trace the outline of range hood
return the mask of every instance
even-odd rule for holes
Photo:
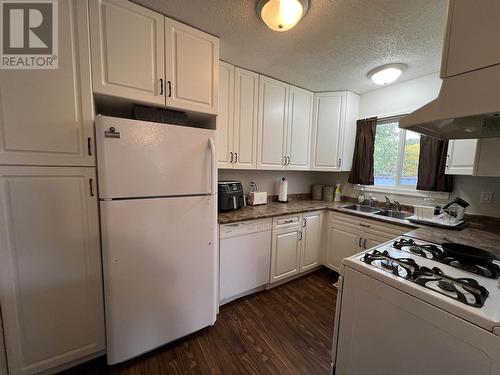
[[[399,124],[400,128],[408,129],[420,133],[443,139],[463,139],[500,137],[500,64],[445,78],[444,79],[438,97],[414,112],[402,118]]]

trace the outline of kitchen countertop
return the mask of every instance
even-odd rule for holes
[[[352,203],[348,202],[332,202],[309,200],[295,200],[288,203],[272,202],[265,205],[253,206],[247,206],[235,211],[224,212],[218,213],[218,220],[219,224],[225,224],[243,221],[267,218],[320,210],[328,210],[356,216],[363,217],[379,221],[408,227],[414,229],[420,226],[403,220],[367,213],[341,208]]]
[[[497,219],[483,218],[483,220],[472,222],[470,226],[461,230],[455,230],[445,229],[411,223],[407,221],[378,215],[350,210],[341,207],[350,203],[348,202],[332,202],[308,200],[295,200],[288,203],[271,202],[265,205],[253,206],[247,206],[235,211],[225,212],[218,214],[218,220],[219,224],[225,224],[243,221],[267,218],[320,210],[328,210],[402,226],[408,227],[409,231],[406,235],[413,238],[435,243],[451,242],[455,242],[477,247],[494,253],[500,261],[500,221]]]

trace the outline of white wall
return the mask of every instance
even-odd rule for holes
[[[243,170],[219,169],[218,174],[218,180],[236,180],[241,181],[245,193],[249,192],[250,180],[256,183],[259,191],[266,191],[270,195],[277,195],[277,186],[281,178],[284,177],[288,180],[288,194],[308,193],[311,192],[311,185],[317,183],[322,183],[326,180],[321,172],[303,171],[276,171],[254,170]]]
[[[439,77],[439,73],[434,73],[416,79],[384,87],[361,95],[360,100],[360,109],[359,118],[365,118],[374,116],[385,117],[404,114],[412,112],[418,108],[436,98],[439,92],[442,82]]]

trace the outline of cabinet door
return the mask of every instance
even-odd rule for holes
[[[273,234],[271,256],[271,275],[270,282],[272,283],[291,276],[297,274],[299,270],[301,239],[301,227],[296,227],[295,229],[291,229],[279,231],[274,231]]]
[[[9,370],[10,374],[28,374],[37,373],[103,351],[105,347],[101,265],[97,205],[97,196],[91,192],[89,183],[95,183],[95,170],[91,168],[35,167],[0,167],[0,280],[0,298]]]
[[[443,51],[443,64],[441,73],[443,77],[447,77],[482,68],[500,63],[500,48],[492,48],[492,46],[498,45],[498,35],[500,31],[498,20],[498,15],[500,12],[500,2],[497,0],[482,0],[479,7],[477,2],[460,0],[451,0],[449,4],[448,24]]]
[[[259,74],[239,68],[235,68],[235,97],[234,120],[234,148],[236,164],[234,168],[245,169],[256,169],[257,165],[257,119],[259,86]]]
[[[477,176],[500,177],[500,138],[483,138],[478,141],[478,145],[476,174]]]
[[[342,143],[341,134],[341,127],[342,127],[345,97],[345,93],[321,93],[314,96],[314,110],[311,169],[330,171],[340,171],[341,160],[340,159]]]
[[[296,87],[291,86],[290,89],[287,138],[287,148],[286,155],[289,159],[287,162],[287,169],[296,170],[305,170],[309,169],[310,151],[310,141],[312,120],[313,98],[313,93]]]
[[[289,89],[289,85],[284,83],[264,76],[260,76],[259,89],[259,108],[258,131],[258,146],[257,169],[284,169],[285,164],[284,160],[286,148],[285,143],[287,120],[287,112]]]
[[[476,156],[477,140],[475,139],[462,139],[460,140],[450,140],[447,155],[447,161],[445,173],[447,174],[460,175],[473,175]]]
[[[365,234],[361,243],[363,249],[359,249],[362,250],[364,249],[367,250],[380,245],[396,237],[393,235],[383,236],[385,235],[377,235],[369,233],[365,233]]]
[[[91,95],[88,29],[88,10],[85,2],[74,0],[57,2],[59,16],[58,69],[48,70],[0,70],[0,164],[33,165],[96,165],[93,153],[92,94]]]
[[[321,219],[322,217],[320,212],[317,213],[304,215],[303,220],[303,235],[300,268],[301,273],[302,272],[319,265],[321,260]]]
[[[90,31],[92,50],[93,89],[95,93],[110,95],[147,103],[161,104],[165,106],[165,88],[161,86],[164,79],[164,16],[158,13],[128,1],[118,0],[90,0]]]
[[[166,66],[167,88],[166,104],[171,107],[216,115],[218,111],[218,75],[219,53],[219,39],[213,36],[168,18],[165,18]]]
[[[338,271],[340,270],[341,263],[344,258],[351,256],[362,250],[362,240],[363,232],[352,228],[337,225],[333,223],[329,225],[328,232],[327,264],[328,267]]]
[[[217,137],[217,146],[218,168],[232,168],[234,159],[233,142],[233,119],[234,109],[233,105],[234,89],[234,66],[221,61],[220,60],[219,67],[220,88],[219,91],[219,112],[217,118],[217,127],[216,131]]]

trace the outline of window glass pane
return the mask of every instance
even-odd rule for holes
[[[420,147],[420,134],[410,131],[406,131],[403,160],[402,164],[401,179],[400,184],[407,186],[416,186],[417,182],[418,163],[419,159]]]
[[[392,186],[396,186],[396,176],[400,139],[400,130],[398,126],[398,122],[390,122],[377,125],[375,141],[374,164],[374,169],[375,185]]]

